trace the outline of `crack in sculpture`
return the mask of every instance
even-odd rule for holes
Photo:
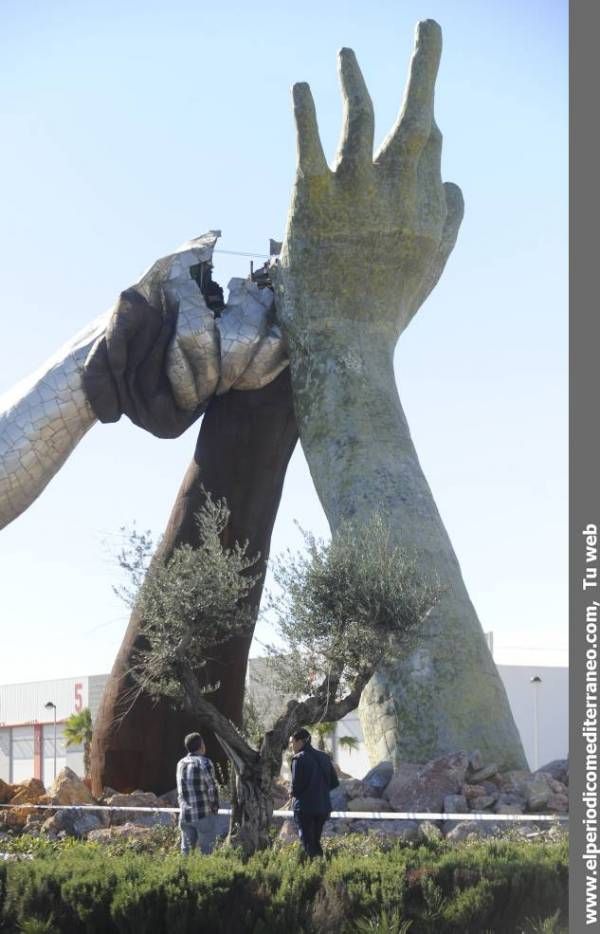
[[[271,293],[235,279],[229,301],[221,317],[211,311],[189,274],[192,263],[209,263],[217,233],[212,232],[155,264],[137,285],[123,293],[108,322],[104,317],[32,379],[12,392],[0,413],[0,521],[9,522],[35,498],[96,418],[112,422],[123,414],[160,437],[176,437],[206,410],[196,454],[180,491],[157,561],[166,560],[178,543],[194,543],[192,516],[202,501],[201,485],[230,504],[233,536],[263,555],[263,573],[287,464],[299,431],[311,474],[333,531],[345,518],[366,519],[376,510],[387,514],[397,540],[418,553],[423,569],[437,574],[446,592],[429,619],[420,645],[408,660],[392,659],[372,679],[361,700],[361,717],[370,758],[421,761],[457,748],[480,748],[486,757],[517,768],[525,757],[503,688],[460,573],[460,568],[414,450],[393,375],[393,351],[398,338],[438,281],[457,236],[463,212],[461,189],[440,179],[441,135],[433,117],[434,88],[441,52],[441,28],[430,20],[419,23],[405,98],[395,126],[373,158],[373,106],[353,52],[344,48],[338,57],[344,105],[343,129],[334,170],[328,167],[321,144],[309,85],[297,84],[293,90],[298,149],[298,168],[280,261],[271,271],[276,294],[277,324],[272,318]],[[186,719],[162,706],[151,712],[148,699],[140,696],[116,729],[128,686],[129,661],[144,624],[134,612],[104,697],[92,756],[94,785],[171,787],[171,765],[153,763],[152,754],[160,746],[163,763],[175,754]],[[215,702],[238,723],[250,639],[216,649],[215,672],[222,689]]]

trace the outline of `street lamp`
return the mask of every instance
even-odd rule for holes
[[[530,679],[530,683],[533,685],[534,691],[534,772],[539,768],[539,712],[538,697],[540,685],[542,684],[542,680],[540,676],[536,675]]]
[[[48,710],[52,709],[54,717],[54,731],[53,754],[53,763],[54,767],[53,772],[53,780],[56,780],[57,752],[57,727],[56,712],[57,710],[55,702],[49,701],[43,706]]]

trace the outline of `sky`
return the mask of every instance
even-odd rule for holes
[[[567,664],[567,3],[562,0],[509,0],[502,4],[469,0],[267,3],[131,0],[53,0],[4,0],[0,6],[0,110],[5,142],[0,151],[0,393],[11,387],[102,311],[156,259],[210,228],[222,228],[221,250],[266,253],[269,237],[282,238],[295,166],[295,142],[289,87],[297,80],[311,83],[325,150],[333,158],[342,117],[336,72],[336,50],[345,45],[354,48],[375,104],[377,146],[393,122],[400,104],[417,20],[434,17],[443,28],[444,48],[436,92],[436,119],[444,135],[442,178],[460,184],[467,206],[458,241],[441,280],[398,343],[395,360],[398,388],[419,457],[450,536],[484,630],[493,632],[498,663],[546,665]],[[127,609],[113,593],[121,527],[134,523],[159,537],[194,449],[197,426],[175,441],[155,439],[123,419],[115,425],[95,425],[39,499],[0,534],[0,684],[109,672],[127,623]],[[271,552],[301,545],[294,519],[320,536],[329,530],[299,447],[289,468]],[[223,283],[248,272],[248,258],[215,254],[215,277]],[[268,642],[268,624],[260,624],[257,634]]]

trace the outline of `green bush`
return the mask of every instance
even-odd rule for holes
[[[96,844],[77,843],[66,846],[38,847],[34,857],[0,865],[0,908],[4,931],[96,932],[144,932],[180,934],[190,931],[222,934],[295,934],[299,932],[350,934],[361,931],[456,934],[513,934],[545,929],[558,931],[567,914],[567,842],[478,841],[455,844],[434,840],[418,847],[394,845],[386,849],[368,838],[349,838],[329,843],[325,860],[305,861],[297,846],[281,847],[255,854],[245,862],[237,852],[223,849],[208,857],[195,854],[186,860],[173,851],[111,853]],[[551,928],[539,927],[546,918],[553,922]]]

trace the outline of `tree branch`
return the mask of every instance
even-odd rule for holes
[[[368,666],[357,675],[348,694],[338,701],[334,701],[335,692],[328,690],[327,679],[322,682],[315,694],[302,701],[292,700],[288,702],[286,710],[276,721],[270,733],[275,737],[283,736],[284,740],[302,725],[315,723],[321,720],[328,722],[338,721],[357,707],[363,690],[373,673],[374,667]]]
[[[228,718],[223,715],[213,704],[208,701],[199,686],[196,679],[191,671],[184,671],[181,677],[182,685],[184,689],[184,704],[187,710],[199,719],[202,724],[226,742],[242,761],[249,766],[256,762],[260,754],[251,747],[236,729]]]

